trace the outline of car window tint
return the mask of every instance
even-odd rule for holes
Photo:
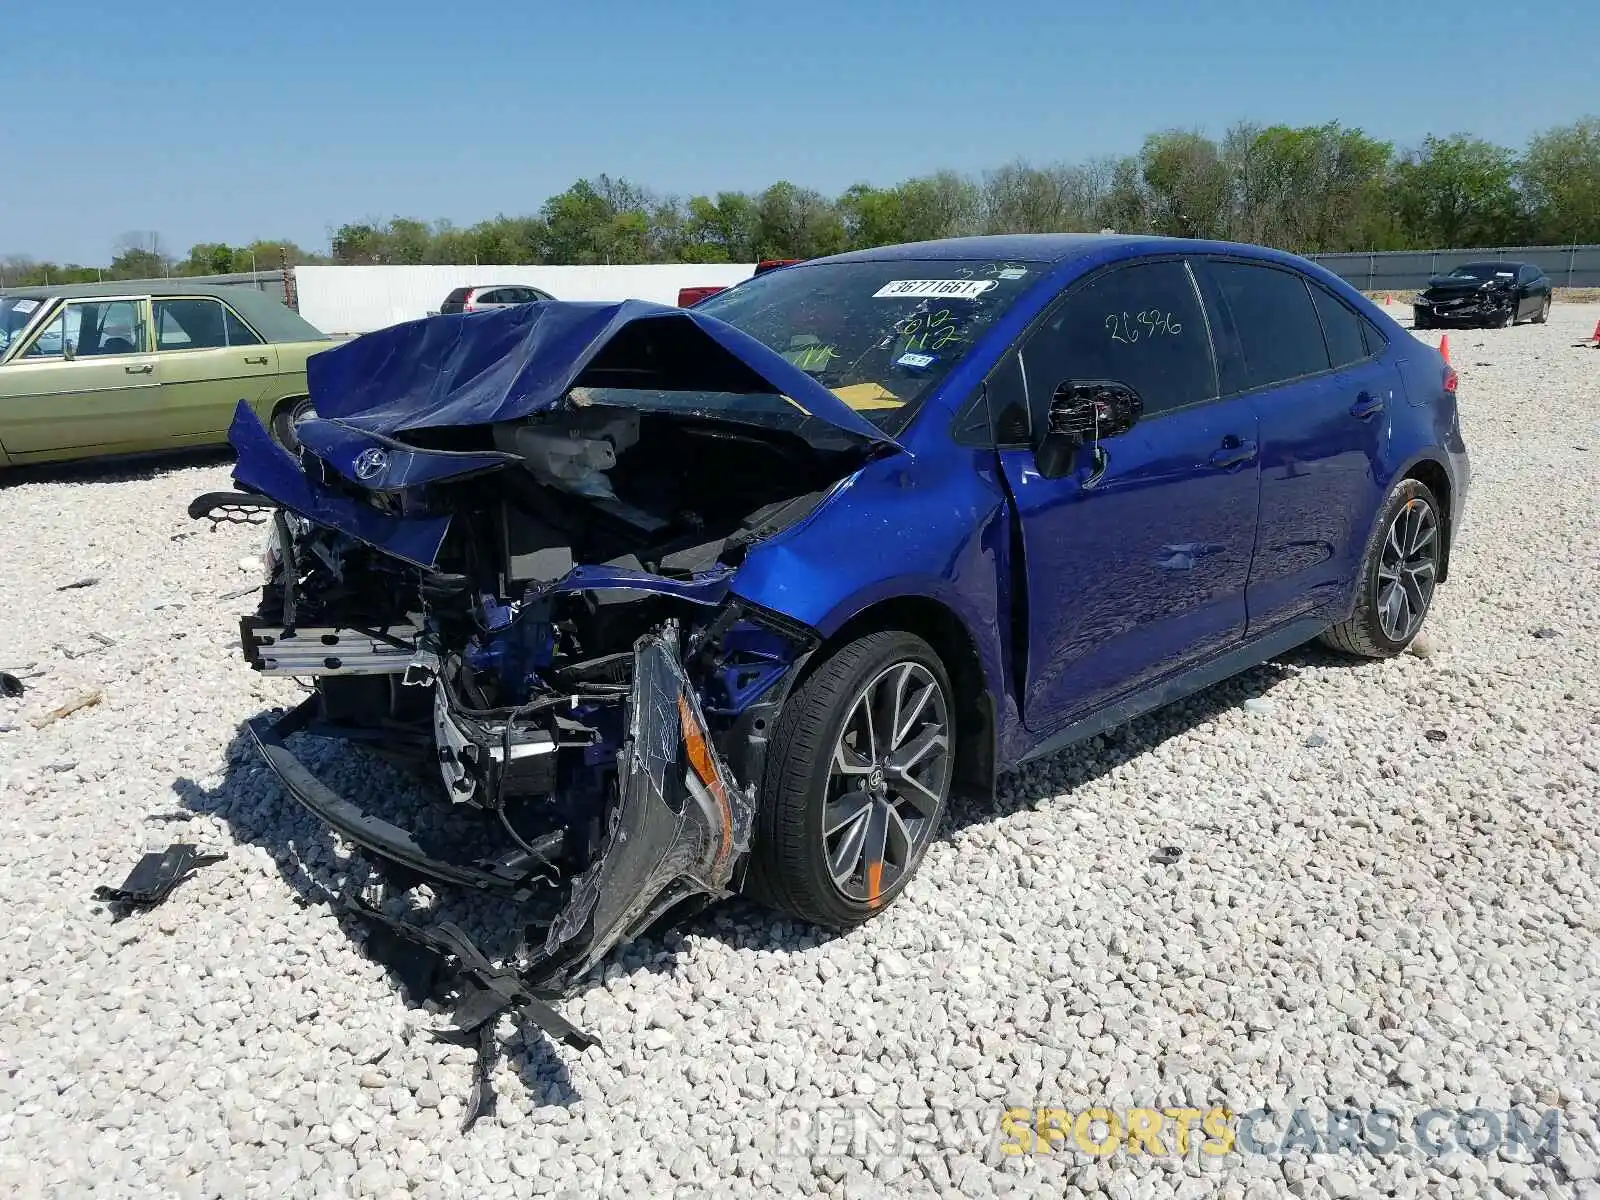
[[[223,307],[217,300],[200,298],[178,298],[174,299],[156,299],[153,303],[157,350],[185,350],[222,348],[227,346]]]
[[[1388,339],[1373,322],[1363,316],[1361,320],[1366,348],[1368,356],[1380,354],[1388,346]]]
[[[246,346],[262,344],[262,340],[231,308],[224,305],[224,321],[228,346]]]
[[[1073,290],[1030,338],[1024,353],[1024,365],[1035,428],[1044,428],[1043,410],[1059,385],[1067,381],[1112,380],[1129,385],[1140,394],[1146,417],[1201,401],[1216,395],[1212,355],[1207,329],[1189,273],[1181,261],[1140,264],[1104,271]]]
[[[1334,367],[1340,367],[1365,359],[1367,353],[1362,326],[1362,318],[1331,293],[1320,286],[1311,284],[1311,293],[1321,324],[1331,362]]]
[[[77,302],[68,305],[38,334],[23,357],[59,357],[69,350],[76,359],[143,353],[145,332],[140,303],[132,300]]]
[[[1212,260],[1203,264],[1231,312],[1244,356],[1247,388],[1259,387],[1327,370],[1331,364],[1318,319],[1303,277],[1290,271],[1258,264]]]

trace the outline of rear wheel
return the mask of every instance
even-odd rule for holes
[[[953,693],[945,667],[925,640],[901,630],[869,634],[845,645],[813,671],[786,703],[772,740],[757,820],[748,890],[757,899],[807,921],[834,929],[863,923],[893,900],[911,879],[944,816],[953,773],[955,741]]]
[[[1436,497],[1420,480],[1404,479],[1389,496],[1364,559],[1352,618],[1327,630],[1321,637],[1327,645],[1361,657],[1384,658],[1400,654],[1420,631],[1429,610],[1443,555],[1443,530]]]
[[[1534,319],[1534,323],[1543,324],[1547,322],[1552,303],[1552,298],[1548,295],[1546,295],[1537,314]]]
[[[292,453],[297,453],[300,445],[294,426],[307,417],[315,415],[315,409],[309,397],[298,397],[281,401],[273,411],[270,422],[270,431],[274,440]]]

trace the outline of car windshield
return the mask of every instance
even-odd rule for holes
[[[1467,277],[1479,280],[1485,280],[1500,276],[1515,276],[1516,266],[1512,264],[1490,262],[1467,264],[1455,267],[1449,274],[1454,277]]]
[[[967,353],[984,332],[1045,269],[1042,263],[977,260],[906,260],[800,264],[765,273],[696,304],[695,311],[707,313],[751,335],[839,396],[848,406],[891,435],[904,429],[919,404]],[[642,393],[619,389],[589,389],[591,402],[646,407],[689,407],[710,415],[798,428],[805,418],[780,398],[716,393]]]
[[[9,296],[0,298],[0,354],[4,352],[33,319],[45,301],[36,297]]]

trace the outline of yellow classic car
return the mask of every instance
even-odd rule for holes
[[[274,298],[254,288],[210,286],[172,280],[158,283],[114,283],[16,289],[0,294],[0,466],[148,452],[223,444],[238,401],[245,400],[280,438],[291,438],[296,410],[306,403],[306,359],[333,341]]]

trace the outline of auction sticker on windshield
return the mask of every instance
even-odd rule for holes
[[[884,284],[874,294],[874,298],[916,298],[975,299],[998,285],[995,280],[958,279],[950,280],[926,279],[922,280],[892,280]]]

